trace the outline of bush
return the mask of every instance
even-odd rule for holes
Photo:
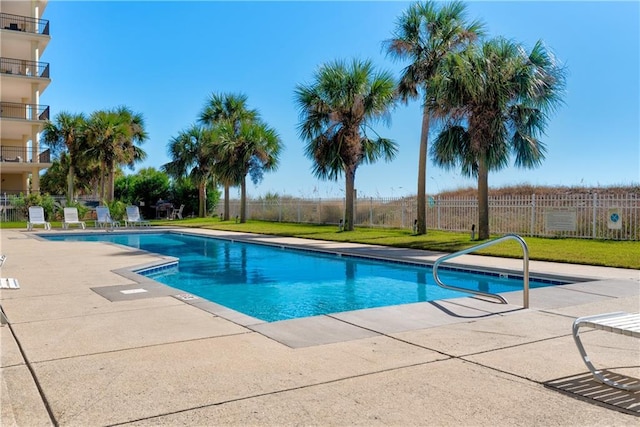
[[[48,194],[42,195],[38,193],[32,193],[26,196],[25,197],[21,192],[19,196],[10,196],[10,201],[11,205],[19,209],[25,218],[28,218],[28,209],[32,206],[42,206],[45,213],[45,218],[50,220],[55,218],[56,208],[56,203],[52,196]]]

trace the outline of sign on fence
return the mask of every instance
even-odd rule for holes
[[[611,208],[608,212],[608,221],[607,223],[608,229],[614,230],[618,230],[622,229],[622,222],[620,210],[617,208]]]
[[[545,227],[547,231],[576,231],[576,208],[554,208],[545,210]]]

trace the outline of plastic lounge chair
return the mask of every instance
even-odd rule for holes
[[[78,212],[77,208],[73,207],[64,207],[64,215],[63,228],[67,230],[70,225],[76,225],[81,226],[83,230],[87,227],[84,221],[80,221],[78,217]]]
[[[636,390],[640,390],[640,384],[634,384],[630,385],[617,382],[607,378],[602,373],[602,371],[595,368],[587,355],[579,336],[579,330],[581,326],[628,336],[636,338],[640,338],[640,314],[636,313],[616,312],[612,313],[577,318],[573,324],[573,336],[576,344],[585,364],[597,380],[605,384],[619,389],[631,391]]]
[[[141,216],[138,206],[131,205],[126,207],[126,212],[127,218],[125,221],[125,226],[137,226],[135,225],[144,226],[150,226],[150,222],[148,220],[144,220]]]
[[[43,225],[46,230],[51,230],[51,224],[45,220],[44,209],[40,206],[30,206],[29,209],[29,220],[27,224],[27,230],[33,230],[34,225]]]
[[[114,221],[111,217],[108,206],[96,206],[96,212],[97,218],[95,224],[97,228],[105,228],[107,229],[121,226],[119,221]]]
[[[182,213],[185,206],[186,205],[182,204],[179,209],[174,208],[171,214],[171,218],[172,220],[177,218],[179,219],[183,219]]]

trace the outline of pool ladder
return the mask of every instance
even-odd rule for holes
[[[497,299],[502,303],[507,304],[507,301],[500,295],[474,290],[467,289],[444,284],[439,277],[438,272],[438,268],[440,264],[455,257],[473,252],[507,240],[515,240],[520,243],[523,251],[523,308],[529,308],[529,252],[528,247],[523,238],[518,235],[512,234],[508,234],[499,238],[453,253],[443,256],[436,260],[433,266],[433,276],[437,285],[443,288],[453,290],[470,293],[493,299]]]

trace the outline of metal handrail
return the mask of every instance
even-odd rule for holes
[[[494,294],[447,285],[442,282],[438,275],[438,268],[441,263],[455,257],[479,250],[510,239],[518,241],[523,249],[523,308],[529,308],[529,252],[528,247],[523,238],[515,234],[508,234],[499,238],[450,254],[443,256],[436,260],[433,266],[433,275],[437,285],[446,289],[455,290],[480,295],[489,298],[497,299],[506,304],[507,302],[501,295]]]

